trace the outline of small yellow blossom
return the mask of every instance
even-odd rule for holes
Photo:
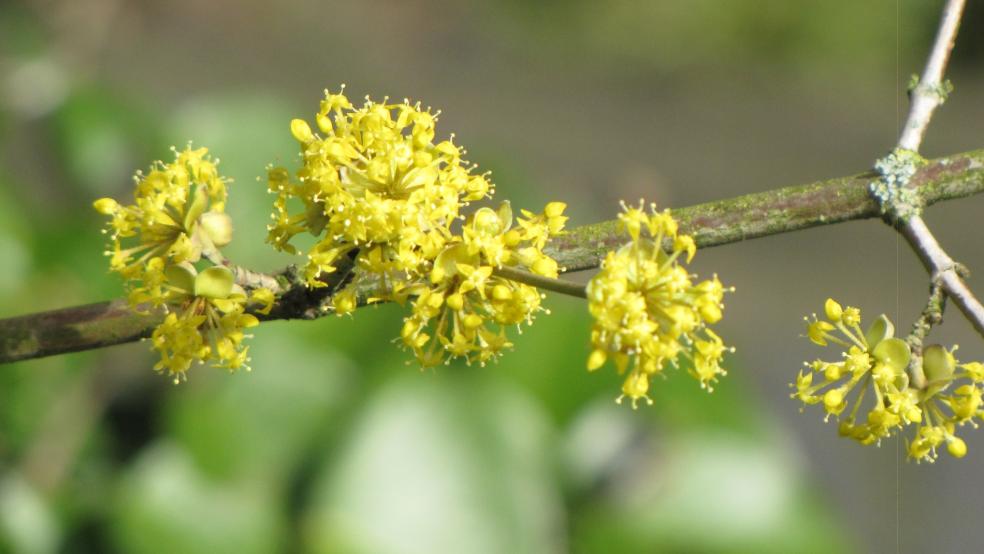
[[[106,231],[111,237],[110,249],[104,253],[110,257],[110,269],[130,280],[145,280],[145,271],[161,271],[164,266],[185,262],[197,262],[205,249],[225,245],[231,238],[231,226],[224,210],[227,180],[218,175],[216,164],[207,155],[207,148],[193,149],[189,147],[182,151],[175,150],[175,161],[171,163],[158,162],[151,167],[149,173],[138,173],[135,178],[134,205],[122,205],[109,197],[96,200],[93,205],[96,210],[110,217]],[[149,267],[154,258],[161,260],[161,267]],[[149,280],[156,279],[157,275],[148,275]]]
[[[169,374],[177,383],[186,378],[188,370],[195,361],[232,370],[247,366],[248,357],[244,330],[258,324],[257,317],[246,312],[247,304],[254,304],[256,313],[269,314],[275,300],[273,291],[259,287],[250,295],[234,282],[233,271],[223,266],[214,266],[198,271],[194,264],[218,257],[218,249],[232,241],[231,219],[224,213],[227,181],[218,174],[216,162],[209,159],[206,148],[188,149],[174,150],[175,160],[171,163],[156,162],[146,174],[138,173],[135,179],[134,204],[125,206],[110,198],[95,200],[93,207],[110,218],[105,232],[111,234],[110,269],[119,273],[127,280],[128,300],[133,310],[143,313],[152,308],[161,309],[167,314],[150,336],[152,348],[161,355],[155,369]]]
[[[252,290],[250,296],[250,300],[260,305],[255,310],[256,313],[265,315],[269,315],[275,303],[276,299],[274,293],[270,289],[263,287]]]
[[[982,384],[984,380],[984,365],[977,362],[959,364],[951,351],[934,344],[923,349],[921,369],[927,383],[921,388],[912,385],[908,372],[911,355],[908,344],[894,336],[894,325],[883,314],[863,333],[860,327],[861,315],[856,307],[844,307],[828,298],[824,311],[827,320],[807,319],[807,338],[819,345],[835,344],[845,349],[839,362],[815,361],[805,365],[810,371],[798,373],[791,396],[807,405],[821,403],[828,416],[840,417],[847,411],[839,426],[839,433],[863,444],[876,444],[910,426],[916,427],[912,438],[907,440],[907,455],[919,461],[936,460],[937,449],[945,444],[948,452],[958,458],[966,454],[966,443],[955,435],[956,428],[967,423],[976,426],[975,419],[982,416]]]
[[[966,424],[977,427],[976,419],[984,416],[982,409],[982,394],[984,390],[984,376],[974,370],[982,365],[978,362],[961,364],[953,354],[957,347],[948,350],[939,345],[931,345],[924,348],[922,354],[923,360],[922,369],[927,381],[925,387],[918,392],[919,407],[926,416],[919,424],[915,438],[909,442],[909,456],[918,460],[932,461],[937,457],[936,448],[945,443],[949,454],[957,458],[963,457],[967,451],[966,443],[956,435],[956,429]]]
[[[152,348],[160,353],[161,359],[154,367],[159,371],[166,371],[177,383],[187,378],[187,372],[193,362],[211,362],[213,366],[233,370],[248,366],[248,348],[242,342],[249,336],[242,331],[259,323],[256,317],[244,311],[249,302],[265,305],[268,299],[262,288],[248,300],[244,290],[234,283],[232,272],[225,267],[214,266],[197,273],[192,266],[185,264],[168,267],[162,287],[165,291],[164,305],[169,311],[163,322],[155,328],[151,337]]]
[[[327,93],[315,118],[317,130],[301,119],[292,120],[289,130],[300,146],[302,167],[294,173],[276,166],[268,169],[269,190],[277,195],[267,240],[280,250],[299,253],[291,240],[300,233],[311,233],[317,240],[308,250],[302,277],[310,287],[325,286],[325,275],[337,271],[343,259],[354,267],[342,290],[334,291],[327,307],[340,316],[354,311],[363,292],[368,302],[391,301],[411,305],[411,314],[406,318],[399,338],[424,368],[457,358],[484,364],[512,346],[503,328],[530,322],[540,308],[541,294],[533,287],[495,275],[496,268],[512,268],[554,278],[562,268],[543,251],[549,238],[560,233],[567,219],[563,202],[550,202],[540,214],[524,211],[516,218],[508,201],[495,208],[468,209],[471,203],[489,198],[494,191],[490,180],[462,158],[466,152],[451,139],[435,142],[436,113],[405,100],[401,103],[367,101],[357,109],[343,93]]]
[[[305,231],[317,237],[317,243],[309,250],[304,275],[310,286],[323,286],[322,275],[336,270],[338,260],[357,248],[357,267],[386,279],[389,288],[405,285],[429,270],[429,265],[451,241],[451,225],[460,218],[462,207],[491,195],[492,187],[485,174],[474,174],[475,167],[462,160],[463,150],[450,140],[434,143],[437,115],[406,100],[400,103],[366,101],[361,108],[355,108],[344,94],[327,93],[316,116],[319,134],[304,121],[296,118],[291,124],[291,132],[300,145],[303,165],[294,178],[283,168],[268,169],[269,190],[277,195],[267,240],[280,250],[297,252],[290,242],[294,236]],[[293,198],[301,201],[302,209],[296,213],[290,204]]]
[[[595,320],[592,332],[592,352],[588,360],[588,370],[595,370],[611,358],[620,373],[627,372],[619,401],[629,397],[634,407],[641,398],[648,402],[648,388],[652,377],[662,373],[667,362],[675,364],[681,355],[689,359],[690,372],[707,391],[725,371],[721,366],[724,354],[733,350],[725,346],[721,338],[706,326],[721,320],[725,288],[716,277],[694,285],[690,274],[680,265],[684,258],[689,261],[696,247],[692,238],[679,234],[677,224],[668,211],[658,212],[653,204],[647,212],[643,205],[631,207],[623,205],[623,211],[619,216],[620,225],[632,241],[607,255],[598,274],[590,281],[587,290],[590,311]],[[662,248],[667,243],[673,246],[669,253]]]
[[[908,376],[905,371],[910,359],[909,347],[905,342],[894,337],[894,327],[885,316],[880,317],[865,334],[860,327],[860,312],[854,307],[843,307],[832,299],[828,299],[824,310],[827,320],[820,320],[814,315],[807,323],[807,337],[816,344],[823,346],[833,343],[843,348],[842,361],[832,362],[818,360],[806,365],[813,374],[818,374],[823,378],[806,380],[803,371],[799,373],[792,396],[808,405],[816,403],[821,399],[828,417],[838,417],[850,406],[850,411],[840,427],[840,433],[866,444],[874,442],[890,435],[905,422],[918,420],[921,416],[915,397],[908,393]],[[873,408],[859,421],[860,406],[870,390],[875,399]]]
[[[541,250],[548,238],[562,231],[564,218],[562,203],[549,203],[541,215],[526,211],[514,222],[510,205],[507,201],[496,210],[481,207],[464,223],[462,236],[452,236],[448,245],[434,261],[428,278],[409,284],[402,293],[414,296],[411,315],[406,318],[401,336],[404,345],[413,351],[421,366],[426,367],[459,358],[484,365],[512,346],[505,334],[505,327],[531,323],[536,313],[543,310],[539,291],[534,287],[503,278],[495,274],[495,268],[504,266],[522,269],[550,277],[557,276],[557,263]]]

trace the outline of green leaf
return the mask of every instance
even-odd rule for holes
[[[226,298],[231,294],[234,282],[234,277],[232,272],[228,268],[221,266],[214,266],[204,270],[195,278],[194,287],[194,295],[202,297],[220,299]]]
[[[306,340],[295,326],[284,327],[263,325],[249,330],[256,335],[250,346],[252,372],[228,375],[223,372],[199,372],[195,379],[195,386],[171,396],[167,419],[170,435],[186,447],[204,472],[212,476],[275,483],[282,483],[312,451],[330,444],[331,435],[345,433],[345,423],[339,412],[343,404],[357,397],[353,382],[355,375],[362,376],[347,358],[335,352],[326,337],[334,337],[323,329],[317,340]]]
[[[812,552],[819,543],[829,552],[854,552],[836,526],[837,520],[808,497],[803,479],[807,474],[799,457],[790,455],[781,439],[774,435],[765,441],[742,438],[723,432],[685,430],[646,432],[630,427],[631,446],[639,461],[636,466],[614,462],[602,489],[582,501],[582,508],[573,531],[577,551],[585,553],[674,552],[783,554],[789,552]]]
[[[113,516],[110,520],[115,540],[120,551],[139,554],[235,552],[241,554],[282,551],[284,531],[283,521],[278,507],[279,497],[271,488],[254,484],[217,481],[202,473],[188,453],[173,443],[162,442],[151,446],[127,470],[121,481],[119,493],[112,504]]]
[[[136,168],[145,167],[148,160],[161,156],[156,150],[158,127],[154,114],[143,109],[139,102],[97,84],[73,90],[64,103],[52,114],[53,134],[61,165],[61,170],[80,184],[85,195],[116,196],[117,183],[126,183]]]
[[[315,490],[313,508],[307,513],[310,552],[372,552],[378,554],[452,552],[487,553],[547,553],[563,551],[562,503],[549,453],[550,437],[543,413],[519,390],[491,381],[489,372],[464,376],[443,371],[438,377],[414,375],[396,380],[379,392],[351,430],[352,443],[345,451],[333,453]]]

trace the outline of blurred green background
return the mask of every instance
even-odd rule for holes
[[[701,251],[694,270],[736,286],[719,331],[739,351],[729,359],[730,374],[711,396],[682,374],[654,385],[655,407],[635,411],[613,403],[620,383],[610,368],[592,375],[584,370],[589,319],[583,302],[557,296],[498,365],[485,368],[452,366],[421,374],[392,343],[402,317],[396,306],[361,310],[352,318],[265,324],[254,332],[252,372],[232,375],[202,367],[181,387],[154,373],[147,345],[136,344],[0,367],[0,552],[353,552],[362,553],[507,552],[959,552],[984,541],[979,515],[984,439],[968,431],[969,457],[916,466],[903,460],[897,440],[866,449],[839,439],[817,410],[800,415],[786,388],[802,361],[821,354],[800,336],[802,315],[819,310],[827,295],[862,308],[869,318],[886,311],[904,330],[922,307],[925,273],[888,227],[869,220]],[[443,110],[438,135],[454,132],[472,160],[492,171],[500,196],[530,207],[563,198],[576,225],[612,218],[619,200],[644,197],[672,207],[863,171],[893,146],[906,107],[903,89],[910,73],[920,71],[941,2],[882,0],[864,2],[560,0],[322,2],[37,0],[0,6],[0,317],[108,299],[121,294],[120,282],[105,270],[100,219],[88,206],[97,196],[127,196],[133,172],[192,140],[222,159],[221,171],[234,179],[230,208],[238,229],[229,257],[260,270],[273,270],[291,261],[262,245],[271,199],[259,179],[268,163],[292,164],[297,154],[287,122],[314,114],[322,89],[346,83],[351,97],[409,97]],[[932,125],[923,151],[929,157],[984,147],[984,5],[971,2],[950,75],[957,89]],[[973,269],[984,270],[978,226],[983,200],[974,198],[932,208],[926,216],[946,247]],[[961,344],[961,359],[984,359],[984,344],[957,315],[938,331],[941,342]]]

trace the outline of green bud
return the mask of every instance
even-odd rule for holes
[[[903,373],[911,360],[911,352],[907,343],[900,339],[894,338],[886,338],[878,343],[871,352],[874,358],[892,369],[897,376]]]
[[[183,265],[171,265],[166,268],[164,272],[168,283],[191,295],[194,290],[196,278],[194,268]]]
[[[825,305],[825,314],[828,319],[833,322],[839,322],[843,314],[843,310],[841,305],[831,298],[827,298]]]
[[[120,209],[120,205],[114,200],[110,198],[101,198],[92,203],[95,210],[104,215],[112,215]]]
[[[313,141],[315,138],[310,127],[306,121],[299,119],[293,119],[290,124],[290,129],[292,134],[297,141],[303,144],[306,144]]]
[[[216,299],[223,299],[228,297],[232,293],[234,282],[234,277],[232,271],[225,267],[221,266],[214,266],[204,270],[195,277],[194,288],[194,294],[197,296]]]
[[[952,378],[956,365],[956,361],[953,354],[940,345],[930,345],[923,350],[923,370],[928,381],[932,382],[941,381],[948,381]]]
[[[883,313],[879,318],[875,320],[869,328],[866,334],[866,339],[869,350],[873,350],[880,342],[894,335],[894,325]]]
[[[510,202],[507,200],[502,202],[497,211],[503,230],[511,228],[513,220],[513,214]]]

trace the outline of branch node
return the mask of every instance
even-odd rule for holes
[[[966,280],[972,275],[968,267],[958,262],[954,262],[953,269],[960,278]]]
[[[918,74],[912,74],[907,89],[910,99],[916,96],[920,96],[934,100],[937,106],[944,104],[954,90],[954,86],[950,80],[946,79],[941,82],[922,83]]]
[[[878,203],[882,214],[888,223],[894,225],[907,222],[911,218],[920,214],[924,205],[924,201],[915,189],[908,186],[912,178],[921,166],[926,165],[927,161],[915,151],[897,147],[892,152],[876,161],[874,168],[880,175],[879,179],[869,184],[869,193]]]

